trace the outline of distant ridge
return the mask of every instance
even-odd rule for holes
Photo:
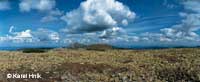
[[[164,49],[177,48],[200,48],[200,46],[191,47],[187,46],[182,46],[168,47],[164,47],[155,46],[151,47],[133,47],[129,48],[117,47],[114,48],[118,49],[134,49],[139,50],[137,49],[141,50],[145,49],[143,50],[148,49]]]
[[[75,49],[80,49],[93,50],[104,51],[110,49],[116,49],[112,46],[107,44],[93,44],[87,45],[79,43],[74,43],[70,45],[66,48]]]
[[[93,44],[87,45],[79,43],[74,43],[69,46],[65,48],[79,49],[77,48],[88,49],[89,50],[101,48],[101,49],[105,48],[106,49],[126,49],[127,51],[127,49],[131,50],[134,49],[138,50],[142,50],[145,49],[143,50],[148,49],[162,49],[177,48],[200,48],[200,46],[196,46],[192,47],[188,46],[181,46],[167,47],[157,46],[143,47],[138,46],[126,47],[122,47],[114,46],[107,44]]]
[[[80,49],[95,50],[99,50],[114,49],[120,49],[131,50],[135,49],[133,50],[139,50],[154,49],[162,49],[177,48],[200,48],[200,46],[192,46],[194,47],[188,46],[179,46],[169,47],[155,46],[151,46],[147,47],[143,46],[144,47],[138,46],[132,46],[128,47],[118,46],[114,46],[107,44],[92,44],[88,45],[79,43],[73,43],[69,45],[64,47],[0,47],[0,51],[17,51],[27,49],[48,49],[63,48],[76,49]]]

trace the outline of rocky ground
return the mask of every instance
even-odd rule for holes
[[[173,49],[169,49],[147,50],[119,50],[115,49],[101,50],[72,49],[55,49],[49,50],[45,52],[35,53],[27,53],[20,51],[0,51],[0,82],[200,82],[200,49],[196,48],[191,48],[177,49]],[[42,75],[42,79],[6,79],[6,75],[9,73],[16,73],[20,74],[31,73],[38,73]]]

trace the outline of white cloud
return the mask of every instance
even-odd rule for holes
[[[44,42],[58,42],[60,39],[60,37],[58,33],[47,29],[40,28],[35,31],[33,31],[29,29],[19,32],[15,32],[12,30],[16,27],[12,26],[11,25],[9,32],[10,34],[3,37],[0,37],[0,42],[8,42],[19,43],[23,43],[27,42],[31,43]]]
[[[200,22],[199,24],[200,20],[200,4],[199,6],[200,2],[200,1],[196,0],[189,0],[184,2],[183,1],[183,5],[185,9],[185,12],[181,13],[180,12],[180,17],[181,15],[184,19],[182,20],[182,24],[180,24],[177,28],[180,26],[181,27],[185,30],[183,31],[189,32],[196,31],[200,29]]]
[[[200,2],[199,0],[187,0],[189,1],[184,1],[183,4],[185,8],[185,9],[194,11],[195,12],[200,13],[200,4],[199,6]]]
[[[56,1],[54,0],[21,0],[20,4],[19,5],[21,11],[24,12],[28,12],[32,10],[45,11],[44,13],[46,13],[46,16],[42,17],[42,19],[40,21],[44,23],[45,22],[49,22],[56,21],[60,20],[60,16],[63,15],[63,12],[56,8],[55,9],[56,3]]]
[[[20,4],[19,5],[21,11],[26,12],[27,12],[33,9],[36,10],[42,11],[51,10],[55,7],[55,0],[21,0]]]
[[[15,37],[18,38],[32,38],[33,37],[31,33],[31,30],[24,30],[26,31],[18,32],[17,32]]]
[[[10,3],[7,1],[0,1],[0,11],[3,10],[9,10],[10,8]]]
[[[44,17],[41,19],[41,22],[48,22],[55,21],[59,20],[59,18],[51,15],[48,15]]]
[[[5,36],[7,37],[1,37],[3,38],[2,41],[9,42],[13,42],[17,43],[24,42],[32,42],[33,41],[33,37],[31,33],[33,32],[29,29],[19,32],[14,32],[15,27],[13,26],[11,26],[9,30],[10,35]]]
[[[108,29],[103,31],[99,37],[101,38],[105,38],[103,39],[108,38],[116,37],[120,35],[125,34],[125,32],[122,28],[116,27],[112,27],[114,28]]]
[[[120,28],[120,25],[128,25],[128,23],[130,19],[134,19],[135,14],[122,4],[121,5],[123,6],[124,10],[120,11],[117,11],[116,6],[117,5],[110,5],[106,6],[107,3],[114,3],[117,1],[111,0],[110,1],[104,0],[100,1],[94,0],[88,0],[85,2],[83,2],[79,8],[72,11],[68,13],[64,16],[61,18],[64,20],[69,24],[68,28],[64,30],[71,32],[83,32],[83,34],[81,34],[74,36],[67,37],[67,41],[70,42],[75,42],[77,41],[83,43],[90,43],[94,42],[99,43],[97,42],[104,43],[109,43],[109,44],[122,41],[123,42],[130,43],[130,45],[134,43],[136,43],[135,45],[141,45],[137,43],[148,44],[148,46],[158,45],[163,46],[178,46],[183,45],[190,46],[190,44],[184,44],[190,42],[195,44],[200,41],[199,36],[196,32],[199,28],[199,12],[197,12],[198,8],[192,9],[188,8],[185,8],[187,11],[179,14],[181,15],[179,16],[183,17],[182,23],[175,25],[170,28],[161,29],[161,33],[145,33],[134,35],[130,35],[123,32],[123,28]],[[130,17],[123,13],[121,12],[127,12],[125,13],[131,12],[133,17]],[[90,32],[95,33],[92,35],[85,35],[85,33],[87,33]],[[99,4],[103,5],[105,6],[98,7]],[[193,12],[188,13],[188,10],[188,9]],[[114,6],[116,7],[114,8],[110,8]],[[185,4],[184,6],[189,6]],[[114,17],[116,16],[120,18],[118,18]]]
[[[33,37],[31,33],[32,31],[28,29],[28,30],[23,31],[19,32],[11,32],[11,34],[1,38],[3,38],[3,40],[1,41],[8,42],[20,43],[27,42],[33,42],[34,38],[33,40]]]
[[[168,8],[173,9],[171,8],[176,8],[177,6],[173,4],[172,4],[168,2],[172,0],[164,0],[163,5],[167,7]]]
[[[186,1],[182,1],[182,3],[185,9],[185,11],[180,13],[180,15],[183,19],[180,24],[174,25],[170,28],[167,28],[161,29],[161,31],[165,36],[170,38],[174,40],[180,40],[184,41],[186,40],[195,41],[199,41],[200,38],[198,34],[196,33],[194,33],[200,29],[200,1],[196,0],[188,0]]]
[[[47,14],[49,15],[44,16],[41,20],[41,22],[49,22],[56,21],[60,20],[60,16],[63,15],[63,12],[57,9],[56,10],[52,10]]]
[[[56,32],[46,29],[40,28],[41,29],[36,30],[38,31],[32,32],[33,36],[41,41],[55,41],[55,42],[59,41],[60,37],[59,39],[59,34]]]
[[[120,27],[122,25],[128,25],[128,21],[133,20],[135,17],[135,13],[131,11],[130,10],[127,6],[123,5],[121,2],[114,0],[88,0],[83,2],[82,2],[79,8],[67,13],[66,14],[66,15],[62,17],[63,20],[67,22],[68,25],[66,29],[62,30],[65,31],[74,33],[83,32],[89,32],[102,31],[116,27]]]
[[[128,21],[126,20],[122,20],[122,24],[125,26],[129,25],[128,24]]]
[[[57,16],[59,16],[63,15],[63,11],[58,10],[60,9],[56,9],[51,11],[50,10],[49,15]]]
[[[9,33],[12,33],[14,28],[14,26],[11,26],[9,30]]]
[[[10,34],[15,36],[17,38],[32,38],[31,30],[29,29],[28,29],[24,31],[18,32],[14,32],[15,27],[13,26],[11,26],[9,30],[9,32]]]

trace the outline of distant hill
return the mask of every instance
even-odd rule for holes
[[[84,48],[88,46],[80,43],[72,43],[74,44],[70,44],[67,48],[74,49]]]
[[[93,45],[89,45],[85,48],[88,50],[94,50],[103,51],[111,49],[114,49],[114,47],[110,45],[106,44],[91,44]]]
[[[138,46],[128,47],[129,48],[125,47],[119,47],[115,46],[112,48],[116,49],[120,49],[129,50],[134,50],[132,49],[137,50],[142,50],[155,49],[164,49],[177,48],[200,48],[200,46],[195,46],[191,47],[187,46],[175,46],[171,47],[161,46],[156,46],[142,47]]]
[[[171,47],[163,46],[156,46],[142,47],[138,46],[124,47],[113,46],[108,44],[100,44],[102,43],[97,44],[93,44],[87,45],[79,43],[74,43],[65,48],[75,49],[79,49],[94,50],[103,51],[111,49],[115,49],[126,50],[134,50],[132,49],[136,50],[140,50],[153,49],[162,49],[177,48],[200,48],[200,46],[195,46],[191,47],[187,46],[175,46]]]
[[[103,51],[107,49],[113,49],[128,50],[140,50],[155,49],[162,49],[177,48],[200,48],[200,46],[167,46],[169,47],[165,46],[128,46],[130,47],[122,46],[115,46],[107,44],[100,44],[102,43],[96,44],[92,44],[88,45],[80,43],[73,43],[69,45],[64,47],[0,47],[0,51],[25,51],[23,50],[27,51],[26,50],[30,51],[34,50],[32,51],[38,51],[35,49],[42,50],[48,50],[58,48],[64,48],[75,49],[79,49],[94,50],[98,50]]]
[[[82,49],[91,50],[104,51],[110,49],[116,49],[112,46],[107,44],[96,44],[86,45],[79,43],[74,43],[68,46],[70,47],[67,48],[76,49]]]

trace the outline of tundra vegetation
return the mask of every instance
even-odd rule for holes
[[[23,50],[17,51],[0,51],[0,82],[200,82],[200,49],[196,48],[173,48],[169,49],[139,50],[111,49],[111,47],[103,45],[99,46],[98,44],[97,46],[93,45],[86,48],[70,49],[64,48],[47,50],[37,53],[31,53],[31,49],[27,51],[29,52],[25,54]],[[42,79],[6,79],[6,73],[17,73],[21,74],[28,73],[39,73],[42,75]],[[98,47],[110,48],[104,50]],[[35,48],[33,51],[35,52]]]

